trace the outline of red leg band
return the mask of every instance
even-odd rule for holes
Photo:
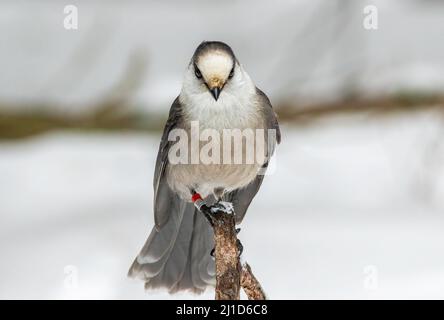
[[[202,200],[201,195],[198,193],[194,193],[196,194],[193,194],[191,199],[193,203],[197,201],[198,200]]]
[[[197,209],[200,210],[201,208],[205,203],[202,199],[200,194],[198,193],[196,193],[192,195],[192,201]]]

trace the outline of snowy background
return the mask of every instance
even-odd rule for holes
[[[83,113],[110,94],[133,58],[147,66],[125,104],[149,118],[167,114],[170,103],[180,89],[181,76],[194,48],[201,40],[220,39],[230,43],[256,83],[269,94],[275,104],[292,99],[311,102],[326,101],[351,92],[364,96],[375,96],[401,91],[438,94],[444,91],[444,4],[440,1],[283,1],[278,8],[274,2],[228,1],[221,3],[169,1],[69,1],[79,7],[79,31],[63,30],[63,3],[59,1],[20,1],[5,0],[0,3],[0,104],[0,112],[47,112],[69,117]],[[246,249],[244,254],[271,299],[348,298],[366,299],[411,298],[444,298],[444,112],[421,101],[410,111],[373,115],[365,113],[338,113],[307,123],[282,122],[283,141],[276,153],[276,172],[266,178],[244,221],[240,237]],[[152,177],[160,132],[80,130],[55,130],[21,139],[4,139],[0,132],[0,299],[36,298],[41,299],[139,299],[214,298],[211,289],[202,296],[179,294],[171,296],[164,292],[144,292],[142,282],[126,278],[126,273],[152,227]],[[376,4],[379,10],[379,30],[369,31],[362,29],[362,8],[367,4]]]

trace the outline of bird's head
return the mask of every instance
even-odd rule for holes
[[[185,84],[192,88],[193,93],[202,94],[210,94],[216,102],[223,93],[241,86],[243,82],[243,73],[239,64],[231,48],[223,42],[213,41],[205,41],[200,44],[195,51],[187,70]]]

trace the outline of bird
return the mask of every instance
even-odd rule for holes
[[[215,284],[215,262],[210,253],[214,247],[213,230],[210,217],[212,208],[228,212],[227,203],[234,209],[236,225],[241,223],[250,204],[260,188],[271,157],[277,144],[281,142],[281,134],[277,118],[269,99],[264,92],[257,88],[229,45],[219,41],[202,41],[195,50],[185,72],[181,90],[171,107],[161,139],[156,162],[153,182],[154,194],[154,226],[146,242],[132,264],[128,273],[129,277],[141,279],[145,284],[145,289],[165,288],[170,293],[188,291],[199,294]],[[170,158],[175,141],[171,141],[170,136],[175,130],[181,130],[186,133],[190,133],[193,121],[198,123],[198,128],[202,130],[209,129],[221,134],[227,130],[244,129],[263,130],[274,134],[259,134],[253,144],[258,144],[262,138],[265,145],[264,157],[252,163],[230,161],[219,163],[174,163]],[[199,140],[197,152],[202,151],[203,142]],[[242,155],[244,155],[248,146],[242,146]],[[228,152],[228,159],[232,160],[233,152]],[[191,157],[188,153],[186,161]]]

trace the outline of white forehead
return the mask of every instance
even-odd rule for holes
[[[218,77],[222,79],[227,78],[233,66],[233,61],[231,56],[226,53],[222,51],[212,51],[205,54],[198,59],[197,65],[203,76],[207,79],[211,77]]]

